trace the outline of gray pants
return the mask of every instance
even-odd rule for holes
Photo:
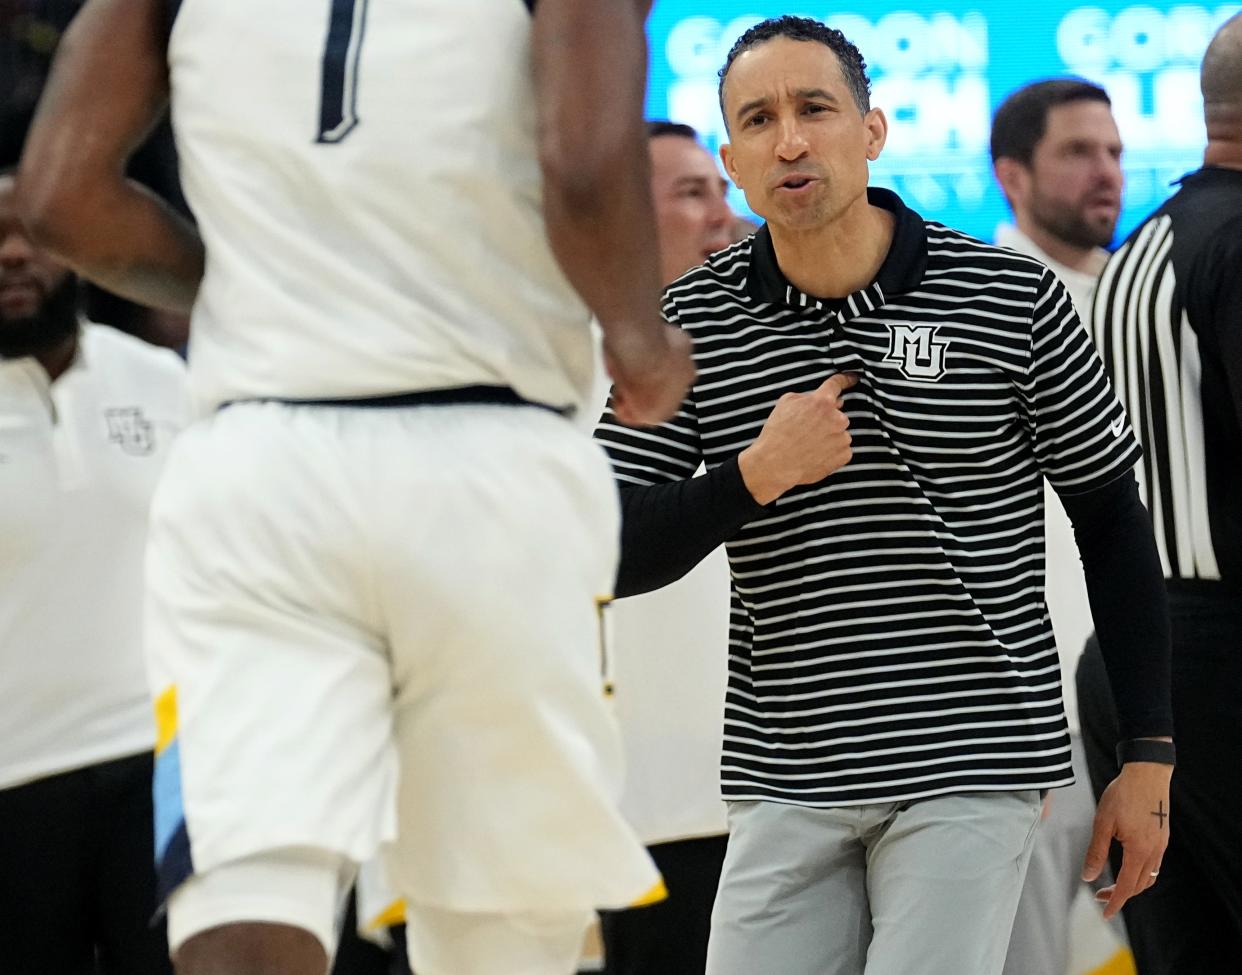
[[[1041,806],[1038,791],[967,794],[916,801],[821,810],[771,802],[733,802],[729,810],[730,839],[712,920],[706,975],[1000,975]]]
[[[1003,975],[1066,975],[1070,962],[1071,910],[1082,888],[1091,889],[1080,878],[1087,849],[1091,839],[1095,810],[1080,736],[1075,732],[1071,736],[1075,785],[1052,792],[1049,816],[1037,828],[1023,891],[1016,915]],[[1119,943],[1125,944],[1125,933],[1118,917],[1106,923],[1100,913],[1100,925],[1108,924]],[[1101,888],[1111,881],[1105,878],[1096,885]]]

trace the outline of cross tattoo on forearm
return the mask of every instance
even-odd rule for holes
[[[1164,827],[1164,820],[1168,818],[1168,813],[1165,812],[1163,808],[1163,802],[1162,800],[1158,802],[1158,810],[1151,813],[1151,815],[1158,817],[1159,821],[1159,825],[1162,830]]]

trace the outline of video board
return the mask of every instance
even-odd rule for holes
[[[860,47],[873,82],[872,105],[884,109],[890,125],[887,147],[872,168],[872,184],[891,187],[922,214],[988,240],[1009,213],[992,177],[988,147],[991,114],[1010,90],[1035,79],[1072,74],[1101,84],[1109,93],[1125,147],[1123,165],[1127,179],[1118,240],[1171,192],[1170,182],[1201,164],[1205,138],[1197,68],[1215,28],[1242,8],[1242,3],[1080,3],[1046,0],[1037,3],[857,0],[854,4],[818,8],[772,0],[657,0],[648,22],[650,69],[647,115],[693,124],[714,153],[726,136],[717,103],[717,72],[734,40],[748,27],[765,18],[787,13],[816,17],[837,28]],[[730,201],[739,212],[748,213],[742,194],[734,189]]]

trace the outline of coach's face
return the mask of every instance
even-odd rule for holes
[[[885,141],[887,124],[878,108],[862,114],[852,96],[835,53],[822,43],[777,37],[739,55],[727,74],[724,87],[724,108],[731,141],[720,149],[726,172],[743,191],[751,208],[775,227],[792,230],[811,230],[831,223],[852,206],[865,203],[869,161],[878,158]]]

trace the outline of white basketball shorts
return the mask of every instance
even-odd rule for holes
[[[361,862],[388,846],[388,877],[410,904],[464,912],[564,911],[629,905],[660,889],[659,875],[616,809],[622,751],[601,689],[596,600],[611,591],[617,553],[618,513],[614,487],[603,452],[567,420],[537,407],[479,405],[377,408],[245,403],[229,407],[186,430],[175,446],[153,506],[148,563],[148,659],[159,727],[157,770],[157,848],[163,896],[189,875],[268,850],[309,846]]]

